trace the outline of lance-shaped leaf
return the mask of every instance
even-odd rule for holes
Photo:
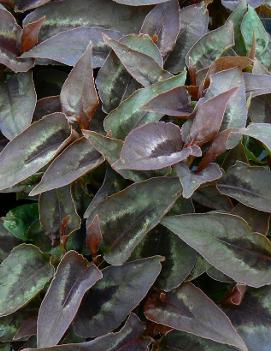
[[[40,293],[45,286],[52,277],[54,273],[54,268],[49,262],[47,255],[43,254],[36,246],[23,244],[18,246],[10,252],[9,256],[0,264],[0,279],[1,283],[0,288],[0,316],[5,316],[14,313],[29,302],[39,293]]]
[[[227,345],[219,344],[211,340],[204,339],[200,337],[188,333],[177,331],[172,331],[163,337],[161,341],[160,347],[160,351],[218,351],[236,351],[236,348]]]
[[[121,101],[122,101],[129,96],[139,87],[139,83],[137,83],[127,71],[115,53],[111,51],[102,67],[99,71],[96,80],[96,84],[99,91],[99,95],[102,101],[104,111],[109,112],[118,107]],[[150,56],[150,60],[152,59],[156,62],[158,66],[163,66],[163,59],[157,46],[153,42],[149,35],[135,34],[131,34],[120,38],[120,44],[123,44],[130,49],[133,54],[142,53],[140,54]]]
[[[224,25],[214,30],[207,33],[195,43],[186,55],[186,62],[187,66],[194,66],[197,70],[208,67],[210,64],[222,55],[224,51],[234,46],[234,28],[232,22],[226,22]]]
[[[0,83],[0,127],[1,131],[8,139],[12,139],[19,134],[31,124],[32,119],[37,99],[33,80],[32,73],[20,73],[8,76],[6,80]]]
[[[135,93],[121,103],[117,109],[108,114],[104,121],[104,127],[107,132],[111,131],[113,136],[117,138],[123,138],[134,128],[140,125],[159,120],[163,115],[156,113],[148,113],[141,110],[142,106],[143,106],[155,97],[170,90],[184,85],[186,78],[186,71],[176,76],[154,84],[145,88],[137,90]]]
[[[0,176],[0,188],[1,190],[12,186],[29,177],[38,171],[54,158],[57,154],[70,139],[71,131],[66,118],[64,114],[60,113],[55,113],[45,117],[34,123],[27,129],[20,134],[7,144],[0,154],[0,161],[1,165]]]
[[[126,138],[120,155],[120,160],[113,164],[113,168],[119,169],[150,170],[161,169],[172,165],[187,159],[190,155],[201,157],[201,150],[197,145],[185,148],[184,149],[181,134],[181,129],[176,125],[172,123],[158,122],[153,122],[137,128],[131,131]]]
[[[33,9],[43,5],[51,1],[52,0],[13,0],[13,1],[15,4],[15,11],[18,12],[25,12],[25,11]]]
[[[218,213],[212,213],[185,215],[168,217],[163,220],[162,223],[206,259],[214,267],[233,279],[237,282],[246,284],[253,287],[259,287],[270,284],[271,278],[270,273],[271,247],[271,243],[264,235],[256,233],[252,233],[251,229],[245,221],[240,217],[225,213]]]
[[[208,98],[215,96],[235,87],[239,87],[238,91],[231,97],[228,103],[224,116],[221,128],[223,130],[230,128],[240,128],[246,126],[248,110],[247,107],[246,99],[245,84],[243,74],[239,68],[233,68],[231,69],[225,70],[212,75],[211,74],[210,81],[211,79],[210,86],[205,96]]]
[[[229,168],[226,173],[217,186],[218,190],[223,194],[232,197],[245,205],[256,209],[260,211],[271,213],[271,173],[269,169],[259,166],[251,166],[237,160],[236,164]]]
[[[137,248],[133,254],[133,257],[149,257],[155,255],[160,255],[166,258],[162,265],[162,270],[157,282],[160,288],[164,291],[170,291],[181,285],[190,274],[196,263],[198,256],[196,252],[187,245],[174,234],[164,227],[160,225],[148,234],[144,240]],[[188,213],[188,208],[186,212],[184,208],[180,213]],[[180,202],[185,202],[182,198]]]
[[[68,186],[43,193],[42,193],[39,199],[39,205],[40,221],[45,232],[51,239],[53,243],[61,238],[61,236],[68,236],[72,233],[80,228],[81,224],[81,220],[76,210],[70,187]]]
[[[164,80],[172,76],[170,73],[164,70],[151,57],[143,53],[133,50],[124,44],[104,35],[104,40],[107,45],[111,47],[123,65],[133,78],[137,81],[143,86],[147,86],[154,83],[158,81]]]
[[[88,129],[91,120],[99,104],[99,100],[94,83],[92,63],[92,44],[90,43],[85,52],[73,68],[69,74],[61,89],[60,99],[63,111],[72,122],[76,121],[81,128]]]
[[[18,48],[18,38],[20,38],[22,31],[21,27],[18,25],[15,19],[12,14],[8,12],[5,8],[0,8],[0,63],[6,66],[10,69],[15,72],[25,72],[29,70],[33,65],[33,61],[28,59],[20,59],[16,57],[19,55]]]
[[[45,19],[45,16],[35,21],[36,22],[26,24],[23,28],[22,36],[21,41],[21,51],[22,53],[31,49],[38,43],[39,33]]]
[[[198,144],[200,145],[208,142],[215,138],[219,131],[222,123],[224,114],[231,97],[237,92],[239,88],[235,87],[230,89],[215,96],[202,103],[199,103],[199,105],[191,127],[189,133],[189,143]]]
[[[271,63],[270,55],[271,51],[271,47],[270,36],[266,30],[265,30],[264,26],[255,9],[248,5],[248,9],[246,14],[245,14],[240,27],[241,31],[247,51],[251,50],[253,43],[253,37],[255,37],[256,43],[256,57],[267,67],[269,67]]]
[[[271,291],[270,286],[259,289],[249,289],[246,293],[241,305],[236,308],[226,308],[225,310],[250,350],[265,351],[269,349],[271,345],[271,341],[269,337],[269,332],[271,325],[271,321],[270,317],[271,313],[270,303],[271,299]]]
[[[132,252],[150,230],[154,228],[171,208],[179,196],[181,191],[181,186],[177,177],[157,177],[133,184],[122,191],[111,196],[100,204],[99,204],[87,223],[90,223],[95,215],[99,215],[101,229],[103,236],[103,244],[105,249],[105,253],[104,257],[107,262],[114,265],[121,265],[129,258]]]
[[[181,24],[180,21],[180,6],[178,0],[171,0],[156,6],[149,12],[144,21],[140,31],[148,34],[156,41],[159,48],[163,56],[165,57],[172,51],[174,47],[179,33]]]
[[[207,297],[201,290],[190,283],[186,283],[173,292],[167,294],[162,298],[147,302],[145,309],[145,316],[150,320],[156,323],[168,326],[177,330],[187,332],[200,337],[212,340],[219,343],[233,346],[243,351],[247,351],[247,347],[223,311],[218,308],[212,300]]]
[[[269,231],[270,218],[270,214],[258,211],[254,209],[247,207],[240,203],[239,203],[232,209],[232,213],[241,217],[247,221],[247,222],[251,227],[253,231],[264,234],[264,235],[268,235]]]
[[[169,71],[175,74],[181,72],[186,66],[185,61],[185,57],[187,53],[190,49],[202,36],[208,32],[208,28],[209,18],[207,7],[205,3],[201,1],[201,3],[188,6],[182,8],[180,15],[181,28],[174,50],[170,54],[166,61],[165,66]]]
[[[244,73],[244,78],[246,89],[246,93],[254,97],[271,93],[271,75],[267,74],[258,74]]]
[[[103,279],[99,282],[89,291],[84,299],[74,323],[74,327],[77,334],[83,337],[94,337],[103,335],[117,328],[132,310],[142,301],[160,273],[161,269],[161,256],[154,256],[154,257],[133,261],[127,263],[119,267],[108,267],[103,270]]]
[[[179,178],[182,185],[183,190],[182,194],[184,198],[190,198],[197,189],[203,184],[214,181],[222,177],[223,174],[219,166],[215,163],[210,164],[202,171],[194,173],[190,170],[187,164],[183,163],[176,164],[176,172]]]
[[[156,97],[143,106],[142,109],[151,112],[155,112],[171,116],[182,117],[189,118],[193,110],[191,104],[191,100],[190,96],[184,86],[179,88],[176,88],[171,90]]]
[[[82,300],[85,294],[96,282],[102,278],[102,274],[94,264],[89,264],[89,262],[80,255],[74,251],[69,251],[62,259],[56,271],[54,279],[53,279],[40,307],[39,311],[37,327],[37,344],[39,348],[44,347],[48,347],[56,345],[62,338],[64,334],[73,320],[80,306]]]
[[[42,28],[41,35],[42,40],[60,32],[77,27],[82,26],[91,27],[96,26],[107,29],[120,31],[124,34],[134,33],[138,32],[149,9],[145,7],[135,7],[123,6],[112,1],[104,0],[76,0],[76,6],[74,6],[74,0],[64,0],[66,1],[52,2],[33,11],[25,18],[24,23],[32,22],[45,15],[46,19],[45,26]]]
[[[90,216],[97,206],[99,204],[104,200],[109,197],[109,196],[122,190],[127,186],[127,181],[117,173],[113,171],[111,167],[108,167],[106,171],[104,179],[102,184],[98,191],[97,191],[95,195],[84,214],[84,218],[88,218]]]
[[[33,196],[49,190],[56,189],[70,184],[79,178],[97,167],[104,162],[103,158],[91,145],[83,136],[82,138],[78,139],[71,144],[53,161],[44,174],[39,184],[31,191],[30,196]]]
[[[61,32],[43,41],[28,51],[23,53],[21,57],[27,57],[39,59],[50,59],[67,65],[74,66],[82,56],[86,50],[91,40],[93,47],[93,68],[101,67],[109,51],[102,39],[102,34],[104,33],[116,39],[120,38],[121,33],[117,31],[104,28],[94,27],[79,27],[62,32]]]
[[[45,351],[89,351],[87,350],[96,351],[104,350],[109,351],[146,351],[149,349],[150,339],[143,339],[142,336],[145,329],[144,325],[135,314],[131,314],[127,321],[120,331],[114,333],[110,333],[106,335],[99,337],[91,341],[80,343],[69,344],[65,344],[57,346],[35,349],[25,349],[25,351],[32,351],[36,350]]]

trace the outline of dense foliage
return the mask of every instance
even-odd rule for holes
[[[167,0],[0,0],[0,185],[2,212],[0,230],[0,351],[18,350],[87,351],[271,351],[271,248],[269,223],[271,210],[271,33],[271,3],[267,0],[231,0],[196,2]]]

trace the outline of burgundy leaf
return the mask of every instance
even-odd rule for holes
[[[228,295],[227,295],[223,301],[223,304],[225,304],[237,306],[241,305],[242,301],[244,298],[247,288],[248,287],[244,284],[236,284],[232,289]]]
[[[91,223],[87,226],[86,241],[86,245],[90,252],[93,257],[94,257],[98,254],[99,247],[103,239],[101,230],[99,217],[100,216],[96,215]]]
[[[49,347],[58,344],[74,318],[78,310],[82,300],[85,294],[96,282],[102,278],[102,274],[95,265],[91,264],[75,251],[69,251],[62,259],[57,269],[54,277],[40,307],[39,311],[37,329],[37,344],[39,348]]]
[[[190,156],[193,155],[198,157],[201,156],[201,149],[196,145],[189,147],[183,148],[183,144],[181,134],[181,129],[172,123],[158,122],[153,122],[137,128],[131,131],[126,138],[120,156],[120,160],[113,164],[113,168],[119,169],[150,170],[161,169],[165,167],[170,166],[186,159]]]
[[[21,43],[21,53],[22,53],[31,49],[38,43],[39,35],[40,30],[45,20],[45,16],[43,17],[42,17],[36,21],[24,25],[22,34]]]

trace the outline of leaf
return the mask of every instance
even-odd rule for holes
[[[271,243],[264,235],[256,233],[252,233],[251,229],[245,221],[240,217],[225,213],[214,212],[203,214],[195,214],[167,217],[161,223],[173,232],[195,250],[217,269],[237,282],[246,284],[253,287],[259,287],[270,284],[270,275]]]
[[[246,89],[246,93],[253,97],[259,96],[271,93],[271,76],[268,74],[253,74],[244,72],[244,78]]]
[[[83,337],[94,337],[103,335],[117,328],[127,316],[142,300],[146,295],[158,276],[161,270],[161,256],[155,256],[148,258],[129,262],[119,267],[108,267],[103,270],[103,279],[99,282],[89,291],[84,299],[81,307],[75,321],[74,326],[76,333]],[[95,300],[95,306],[93,303]]]
[[[85,52],[91,40],[93,46],[93,68],[101,67],[109,51],[102,40],[102,34],[105,33],[116,39],[120,37],[121,33],[117,31],[104,28],[94,27],[77,27],[79,28],[70,29],[56,34],[41,42],[30,50],[22,54],[21,57],[26,58],[45,59],[49,59],[71,66],[75,66],[75,65]],[[47,25],[45,20],[43,28]]]
[[[143,110],[150,112],[154,112],[164,114],[170,116],[183,117],[190,118],[190,114],[192,113],[191,99],[185,87],[178,87],[180,88],[175,88],[152,99],[147,104],[142,107]]]
[[[126,138],[120,155],[120,160],[113,164],[112,168],[119,169],[150,170],[161,169],[170,166],[186,159],[191,155],[197,156],[201,156],[201,150],[198,146],[194,146],[183,148],[183,144],[181,134],[181,129],[173,123],[157,122],[153,122],[137,128],[131,131]]]
[[[85,258],[74,251],[69,251],[62,259],[57,269],[54,277],[40,307],[39,311],[37,327],[37,344],[39,348],[53,346],[57,345],[73,320],[80,306],[82,300],[86,292],[98,281],[102,279],[103,275],[94,264],[90,264]]]
[[[15,137],[28,127],[30,126],[35,108],[37,99],[33,79],[32,73],[20,73],[7,76],[6,80],[0,83],[0,128],[2,133],[10,140]]]
[[[74,0],[66,0],[63,2],[52,2],[33,11],[25,18],[24,23],[29,23],[45,15],[46,19],[45,25],[41,32],[42,40],[60,32],[62,32],[79,26],[92,27],[99,27],[122,32],[123,34],[136,33],[139,29],[149,9],[144,7],[136,7],[123,6],[112,1],[104,0],[76,0],[76,6],[74,6]],[[89,45],[89,39],[87,43]]]
[[[146,318],[156,323],[168,326],[177,330],[182,331],[223,344],[229,345],[245,351],[247,348],[244,342],[239,335],[224,312],[217,307],[214,302],[207,297],[199,288],[190,283],[186,283],[173,292],[167,294],[161,299],[156,299],[156,301],[150,301],[146,303],[145,312]]]
[[[141,85],[146,86],[171,77],[172,75],[168,72],[162,69],[159,64],[148,55],[134,50],[124,44],[104,35],[104,40],[107,45],[111,47],[123,65],[133,78],[138,81]]]
[[[110,333],[95,339],[91,341],[81,343],[69,344],[62,345],[51,347],[36,349],[26,349],[23,351],[32,351],[36,350],[45,351],[86,351],[91,349],[91,351],[98,351],[102,350],[111,351],[147,351],[150,343],[150,339],[143,339],[142,335],[144,331],[144,326],[139,319],[135,314],[131,314],[127,321],[120,331],[114,333]]]
[[[36,121],[42,118],[43,116],[57,112],[61,112],[60,96],[50,96],[49,97],[45,97],[38,100],[36,106],[34,113],[33,119]]]
[[[19,328],[23,318],[23,316],[19,311],[19,313],[9,316],[0,318],[0,342],[3,343],[12,341],[13,338]]]
[[[180,8],[178,0],[172,0],[156,5],[147,15],[140,30],[142,34],[143,33],[149,34],[157,43],[162,55],[165,57],[172,51],[176,43],[177,38],[180,31],[181,24],[180,17]]]
[[[242,135],[246,135],[255,139],[259,141],[265,145],[270,151],[271,149],[271,143],[270,139],[271,135],[271,125],[268,123],[251,123],[247,128],[240,129],[240,130],[235,132],[242,134]]]
[[[99,216],[97,215],[96,215],[91,223],[88,225],[86,235],[86,245],[88,249],[91,254],[91,256],[95,258],[97,256],[101,243],[103,239],[101,231],[100,224]]]
[[[123,138],[134,128],[140,125],[159,120],[162,116],[162,114],[141,112],[141,107],[143,106],[155,97],[170,90],[184,85],[186,77],[186,72],[185,72],[163,81],[158,82],[150,86],[138,90],[128,98],[121,103],[118,108],[107,115],[104,121],[104,127],[107,132],[111,131],[114,138]]]
[[[193,200],[197,202],[199,204],[205,207],[216,210],[224,211],[226,212],[231,210],[233,206],[230,200],[230,199],[223,195],[217,190],[216,186],[210,185],[199,189],[195,192],[193,196]]]
[[[217,59],[222,55],[224,51],[234,46],[234,30],[232,22],[226,22],[224,25],[218,28],[207,33],[197,41],[187,53],[185,59],[187,67],[195,66],[197,70],[208,67],[211,63]]]
[[[61,89],[60,98],[63,112],[65,113],[71,122],[78,122],[79,126],[84,129],[88,129],[91,120],[99,104],[99,100],[94,83],[92,63],[92,43],[87,48],[85,52],[76,64],[69,74]]]
[[[271,213],[271,194],[269,190],[271,186],[271,174],[269,169],[259,166],[250,166],[237,160],[236,164],[228,169],[225,175],[217,185],[218,190],[222,193],[235,199],[247,206],[260,211]]]
[[[13,0],[15,4],[15,11],[18,12],[25,12],[25,11],[33,9],[43,5],[51,1],[52,0]]]
[[[175,74],[181,72],[186,66],[185,61],[185,57],[187,53],[190,49],[202,36],[208,32],[209,17],[207,7],[203,1],[201,3],[188,6],[181,8],[180,17],[181,29],[179,34],[177,40],[176,44],[173,50],[167,59],[165,66],[166,69]]]
[[[105,160],[101,156],[84,137],[83,137],[76,140],[65,149],[50,165],[44,174],[39,184],[28,195],[33,196],[50,190],[59,188],[70,184],[85,174],[99,166]]]
[[[31,233],[31,226],[35,225],[35,224],[39,223],[39,213],[37,203],[27,204],[16,207],[9,211],[3,219],[3,226],[11,233],[17,238],[23,241],[33,241],[33,233]]]
[[[164,262],[163,261],[161,274],[159,275],[157,283],[163,291],[170,291],[181,285],[189,275],[194,268],[197,258],[197,253],[171,232],[163,226],[159,225],[148,234],[142,243],[138,246],[133,254],[133,257],[149,257],[155,255],[160,255],[166,258]],[[182,213],[190,213],[183,210]]]
[[[222,124],[223,117],[230,99],[238,90],[240,88],[236,87],[228,90],[207,100],[207,101],[198,104],[198,108],[191,127],[189,133],[189,144],[197,144],[201,145],[210,141],[213,140],[218,133]]]
[[[66,118],[64,114],[60,113],[55,113],[50,115],[49,115],[34,123],[27,129],[20,134],[7,144],[0,154],[0,161],[1,165],[0,174],[0,190],[10,187],[29,177],[38,171],[54,158],[67,142],[70,141],[71,131]]]
[[[72,196],[70,187],[68,186],[58,189],[57,189],[42,193],[39,198],[39,205],[40,221],[45,232],[50,238],[53,244],[54,243],[64,239],[63,237],[67,237],[75,231],[81,228],[81,219],[76,210],[75,204]]]
[[[15,19],[12,14],[8,12],[5,8],[0,8],[0,43],[0,64],[4,65],[14,72],[27,72],[33,65],[33,61],[28,59],[21,59],[17,57],[19,55],[18,46],[18,39],[22,33],[22,29],[17,23]]]
[[[128,259],[135,248],[149,231],[155,227],[174,204],[181,192],[181,187],[178,178],[170,177],[157,177],[133,184],[122,191],[111,196],[97,206],[91,217],[88,218],[87,225],[91,222],[95,215],[99,215],[101,229],[103,237],[103,243],[105,251],[104,258],[107,262],[113,265],[121,265]]]
[[[186,164],[183,162],[176,165],[176,172],[179,178],[182,185],[183,190],[182,194],[184,198],[190,198],[197,189],[203,184],[214,181],[222,177],[223,174],[220,168],[216,163],[212,163],[207,166],[204,170],[199,172],[193,173]]]
[[[112,0],[117,3],[126,5],[135,6],[151,5],[158,4],[170,1],[168,0]]]
[[[21,324],[19,329],[17,331],[13,338],[13,341],[19,341],[28,339],[32,336],[36,336],[37,324],[37,316],[35,315],[30,315],[30,316],[25,318]]]
[[[0,264],[0,279],[1,283],[0,288],[0,317],[12,314],[32,300],[42,290],[52,277],[54,272],[54,268],[49,261],[47,255],[43,254],[38,248],[32,245],[23,244],[18,246],[10,252],[9,256]]]
[[[12,248],[19,244],[19,240],[18,240],[4,227],[3,222],[4,221],[0,220],[0,262],[5,258],[7,257]]]
[[[271,344],[269,336],[268,338],[270,326],[270,304],[271,292],[270,287],[265,287],[260,289],[249,289],[246,294],[242,303],[238,308],[226,308],[225,310],[250,350],[264,351],[269,349]]]
[[[21,41],[21,51],[22,53],[31,49],[38,43],[38,39],[40,30],[45,20],[45,16],[38,19],[38,20],[31,23],[26,24],[23,28],[22,36]]]
[[[160,346],[160,351],[218,351],[236,351],[236,348],[227,345],[219,344],[213,341],[201,338],[188,333],[176,331],[172,331],[163,337]]]

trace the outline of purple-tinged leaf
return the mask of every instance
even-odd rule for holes
[[[14,185],[24,180],[37,172],[55,157],[71,139],[71,130],[64,114],[60,113],[55,113],[50,115],[49,115],[34,123],[11,141],[7,145],[0,154],[0,161],[1,165],[0,174],[0,190],[5,189]]]
[[[188,333],[176,331],[172,331],[164,336],[161,342],[160,347],[160,351],[236,351],[237,348],[226,345],[220,344],[210,340],[204,339]]]
[[[159,120],[163,115],[156,113],[148,113],[141,110],[141,108],[151,100],[157,96],[175,88],[183,86],[186,79],[186,70],[184,72],[163,81],[158,82],[150,86],[138,90],[125,100],[114,110],[108,114],[104,121],[104,127],[107,132],[112,132],[112,136],[116,138],[124,138],[134,127]]]
[[[0,316],[6,316],[15,312],[30,302],[34,297],[40,293],[53,276],[54,272],[54,268],[49,261],[49,257],[45,254],[44,254],[35,246],[27,244],[21,244],[12,250],[7,258],[3,260],[0,266],[0,279],[1,283],[0,288]]]
[[[210,185],[199,189],[194,193],[193,197],[193,201],[207,208],[215,210],[228,212],[232,210],[233,206],[229,198],[221,194],[214,185]]]
[[[28,339],[32,336],[36,335],[37,331],[37,315],[30,315],[28,318],[24,319],[20,326],[13,338],[13,341],[19,341]]]
[[[70,187],[63,187],[63,188],[52,190],[41,194],[39,198],[39,207],[40,221],[44,230],[45,230],[45,234],[49,236],[53,244],[57,243],[61,240],[63,236],[67,237],[75,231],[79,229],[81,225],[81,220],[76,210]]]
[[[233,346],[242,351],[248,351],[247,347],[226,315],[213,301],[198,288],[189,282],[174,291],[154,300],[147,301],[145,309],[145,317],[156,323],[164,325],[177,330],[182,331],[223,344]]]
[[[48,96],[50,97],[45,97],[38,100],[35,109],[33,119],[36,121],[40,119],[44,116],[57,112],[61,112],[61,109],[60,96]]]
[[[202,185],[206,183],[215,181],[223,176],[223,173],[218,164],[214,163],[209,164],[204,170],[199,172],[193,173],[189,168],[187,164],[183,163],[176,164],[176,172],[179,178],[182,185],[183,190],[182,194],[184,198],[190,198],[197,189]]]
[[[147,233],[155,227],[172,207],[180,195],[181,191],[181,186],[177,177],[156,177],[145,181],[136,183],[117,193],[109,197],[99,204],[87,221],[87,225],[92,221],[95,215],[99,215],[101,229],[103,237],[103,246],[105,250],[104,259],[109,263],[115,265],[121,265],[129,258],[136,246],[140,243]]]
[[[61,32],[43,41],[28,51],[23,53],[20,57],[24,57],[39,59],[50,59],[70,66],[74,66],[82,56],[86,50],[91,40],[93,46],[93,68],[100,67],[103,63],[107,56],[109,51],[105,44],[103,43],[102,34],[106,34],[116,39],[120,38],[121,33],[117,31],[96,27],[80,27],[72,29],[62,32]]]
[[[188,140],[188,144],[197,144],[201,145],[208,142],[212,140],[216,137],[219,132],[223,119],[226,108],[232,96],[237,92],[239,88],[235,87],[211,98],[204,102],[199,103],[195,117],[194,117],[192,125],[190,129]]]
[[[129,47],[124,44],[104,35],[104,42],[110,47],[111,47],[123,65],[133,78],[141,84],[141,85],[146,86],[171,77],[172,75],[168,72],[164,70],[149,56],[143,53],[133,50]]]
[[[63,111],[71,122],[77,122],[81,129],[88,129],[91,120],[99,104],[99,100],[95,86],[94,81],[92,63],[92,44],[90,43],[85,52],[72,69],[62,87],[60,95],[60,99]]]
[[[16,57],[19,55],[18,45],[19,47],[18,39],[22,35],[22,30],[11,13],[10,13],[4,8],[0,8],[0,63],[6,66],[10,69],[15,72],[25,72],[29,70],[33,65],[33,60],[29,59],[22,59]]]
[[[159,4],[156,6],[149,12],[144,21],[140,31],[143,33],[149,34],[157,44],[163,56],[166,57],[173,49],[176,43],[177,38],[180,31],[180,25],[181,27],[180,18],[180,6],[178,0],[171,0],[161,4]]]
[[[234,307],[230,308],[225,308],[225,311],[228,315],[237,329],[239,333],[248,346],[249,350],[266,351],[271,347],[271,341],[269,336],[269,332],[271,327],[271,318],[270,320],[271,312],[270,306],[271,296],[271,291],[270,286],[259,289],[248,289],[242,303],[238,308]]]
[[[201,3],[188,6],[181,8],[180,19],[181,29],[179,34],[177,40],[175,47],[168,57],[166,61],[165,68],[171,72],[176,74],[182,71],[186,66],[185,61],[185,57],[187,53],[190,49],[202,36],[208,32],[209,17],[207,7],[205,3],[201,1]]]
[[[75,333],[83,337],[94,337],[103,335],[117,328],[134,308],[136,308],[146,295],[156,280],[161,270],[161,256],[154,256],[154,257],[133,261],[127,263],[119,267],[108,267],[103,270],[103,279],[99,282],[89,291],[84,299],[74,323]]]
[[[45,20],[45,16],[36,21],[31,23],[26,24],[23,28],[22,36],[21,41],[21,47],[20,49],[21,53],[22,53],[31,49],[38,43],[39,33],[43,24]]]
[[[41,17],[46,16],[45,26],[42,28],[41,35],[42,40],[52,36],[57,33],[66,31],[70,29],[82,26],[87,27],[98,27],[120,32],[124,34],[137,33],[139,30],[145,17],[149,10],[149,8],[143,7],[131,7],[118,4],[110,0],[76,0],[76,7],[74,1],[75,0],[67,0],[63,1],[54,1],[31,12],[24,20],[24,24],[35,21]],[[84,51],[90,40],[90,37],[89,39],[83,51]],[[68,39],[64,44],[69,45]]]
[[[78,139],[68,146],[50,165],[44,174],[39,184],[33,189],[29,195],[33,196],[50,190],[59,188],[70,184],[85,174],[91,171],[104,162],[103,157],[94,149],[86,138],[83,137]]]
[[[94,259],[97,256],[99,249],[101,243],[103,239],[101,231],[100,224],[99,216],[97,214],[93,219],[91,223],[88,225],[86,233],[86,246]]]
[[[164,225],[195,250],[210,263],[214,267],[239,283],[243,283],[256,288],[270,284],[271,280],[271,264],[271,243],[264,235],[252,232],[248,224],[240,217],[227,213],[212,212],[203,214],[195,214],[167,217],[161,222]]]
[[[234,28],[231,20],[222,26],[218,28],[207,33],[197,41],[187,53],[185,58],[187,67],[194,66],[198,70],[208,67],[210,64],[221,56],[222,56],[223,52],[230,48],[234,46]]]
[[[164,3],[170,1],[168,0],[112,0],[115,2],[121,4],[133,6],[139,6],[152,5]]]
[[[245,219],[248,224],[249,224],[254,232],[256,232],[260,233],[264,235],[268,235],[269,231],[270,219],[270,214],[258,211],[254,209],[247,207],[240,203],[238,203],[232,210],[231,212],[236,215]]]
[[[192,155],[197,157],[201,156],[201,149],[196,145],[183,148],[183,144],[181,134],[181,129],[176,125],[172,123],[158,122],[153,122],[137,128],[131,131],[126,138],[120,155],[120,160],[113,164],[112,167],[116,169],[149,170],[155,170],[164,168],[173,165],[186,159]]]
[[[65,344],[51,347],[36,349],[27,348],[22,351],[32,351],[36,350],[43,351],[99,351],[148,351],[151,340],[143,337],[142,336],[145,329],[144,325],[135,314],[131,314],[125,324],[120,331],[114,333],[110,333],[87,342],[70,344]]]
[[[9,75],[4,81],[0,83],[0,128],[2,133],[10,140],[15,137],[28,127],[30,126],[36,104],[37,98],[34,85],[32,73],[28,72],[29,73],[21,73]]]
[[[83,298],[87,291],[98,281],[102,279],[103,275],[94,264],[90,264],[83,256],[74,251],[69,251],[62,259],[56,271],[55,275],[43,300],[39,310],[37,326],[37,347],[42,348],[57,345],[73,320],[79,308]]]
[[[271,75],[265,74],[258,74],[244,73],[244,78],[246,89],[246,93],[250,95],[252,97],[254,97],[271,93]]]
[[[13,1],[15,4],[15,12],[23,12],[36,8],[45,4],[51,1],[52,0],[13,0]]]
[[[142,110],[164,114],[170,116],[189,118],[193,110],[191,104],[191,99],[185,87],[180,87],[171,90],[156,97],[151,100],[145,105],[142,108]]]
[[[223,194],[233,198],[247,206],[260,211],[271,213],[271,173],[268,168],[259,166],[251,166],[237,160],[236,164],[229,168],[224,176],[217,185],[218,190]]]

